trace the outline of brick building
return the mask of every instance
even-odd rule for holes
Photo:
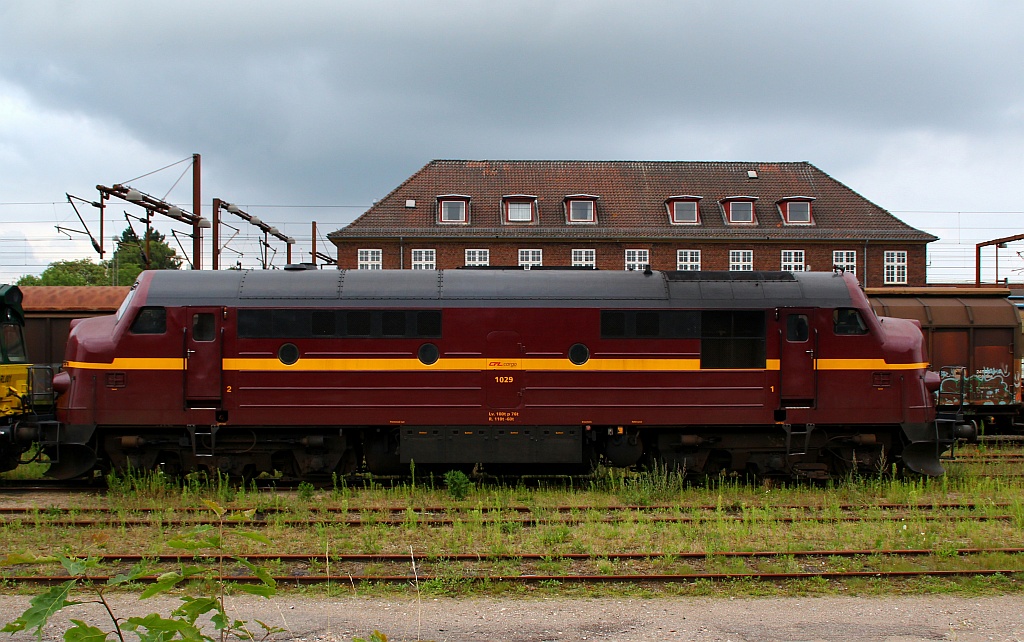
[[[900,285],[920,286],[926,284],[926,246],[937,238],[911,227],[809,163],[618,161],[491,161],[435,160],[426,165],[348,226],[327,236],[337,247],[338,267],[353,269],[445,269],[471,265],[510,266],[579,266],[603,269],[710,270],[831,270],[835,264],[854,272],[865,286]]]

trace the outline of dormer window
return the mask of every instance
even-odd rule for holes
[[[568,223],[596,223],[596,212],[597,196],[582,194],[566,196],[565,201],[566,218]]]
[[[438,203],[438,222],[448,224],[465,224],[469,222],[469,210],[470,196],[451,194],[437,197]]]
[[[503,214],[503,219],[505,223],[534,223],[538,221],[537,210],[537,196],[523,195],[505,195],[502,200]]]
[[[813,225],[812,208],[813,197],[795,196],[782,199],[777,203],[781,215],[784,222],[789,225]]]
[[[730,224],[751,225],[757,224],[754,206],[757,197],[745,196],[726,197],[720,201],[726,221]]]
[[[669,197],[666,202],[667,207],[671,224],[687,224],[692,225],[700,223],[698,202],[702,197],[698,196],[684,195]]]

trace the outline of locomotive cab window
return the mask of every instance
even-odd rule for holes
[[[130,331],[133,334],[162,334],[166,332],[166,309],[162,307],[143,307],[139,312],[131,326]]]
[[[858,310],[851,308],[838,308],[833,312],[834,330],[835,334],[840,335],[860,335],[867,334],[868,330],[866,325]]]
[[[2,343],[4,363],[23,363],[27,362],[27,357],[24,344],[21,326],[13,323],[4,323],[0,328],[0,336],[2,336]]]

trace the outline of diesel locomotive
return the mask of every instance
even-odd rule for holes
[[[406,271],[288,269],[279,271],[144,271],[115,315],[78,320],[72,326],[62,371],[55,377],[60,425],[44,426],[35,437],[52,461],[51,476],[72,479],[99,470],[162,469],[174,474],[206,469],[244,477],[270,473],[303,479],[363,470],[378,474],[477,466],[489,471],[576,473],[599,463],[622,467],[651,462],[696,474],[733,473],[821,478],[900,464],[921,474],[942,474],[940,455],[955,441],[956,420],[937,416],[933,400],[939,377],[930,371],[919,322],[876,316],[853,275],[838,273],[629,271],[485,269]]]
[[[21,305],[23,296],[20,288],[14,285],[0,285],[0,471],[12,470],[21,463],[21,457],[31,446],[34,438],[44,425],[54,425],[53,414],[52,368],[35,365],[29,362],[23,330],[25,323],[25,316]]]

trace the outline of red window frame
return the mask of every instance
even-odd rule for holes
[[[569,224],[589,224],[597,222],[597,199],[598,197],[586,194],[576,194],[565,197],[564,203],[566,222]],[[590,214],[588,218],[584,219],[572,219],[572,206],[577,203],[586,203],[590,204]]]
[[[814,198],[808,197],[793,197],[780,200],[778,204],[781,216],[785,224],[790,225],[814,225],[813,202]],[[791,216],[790,207],[794,204],[806,204],[807,208],[807,220],[801,221],[794,221]]]
[[[597,223],[597,199],[565,199],[565,222],[570,223]],[[586,203],[590,205],[590,216],[586,218],[572,218],[572,206],[578,203]]]
[[[536,196],[522,195],[512,195],[503,197],[502,202],[502,212],[503,222],[507,224],[529,224],[538,222],[538,209]],[[518,219],[514,220],[510,218],[510,208],[511,204],[528,204],[530,207],[531,215],[529,220]]]
[[[676,197],[670,197],[666,202],[670,224],[677,225],[701,225],[701,219],[699,202],[702,197],[688,196],[680,196]],[[694,220],[680,220],[676,213],[676,206],[682,203],[693,204],[694,216]]]
[[[756,211],[756,197],[736,196],[738,197],[731,197],[721,200],[720,203],[723,208],[726,222],[731,225],[757,225],[758,221]],[[750,220],[746,220],[738,221],[734,219],[733,206],[738,203],[749,204],[750,208]]]
[[[437,213],[437,222],[441,224],[465,224],[469,222],[470,206],[470,197],[459,195],[446,195],[437,197],[438,208]],[[444,220],[444,207],[446,203],[460,203],[463,205],[462,218],[458,220]]]

